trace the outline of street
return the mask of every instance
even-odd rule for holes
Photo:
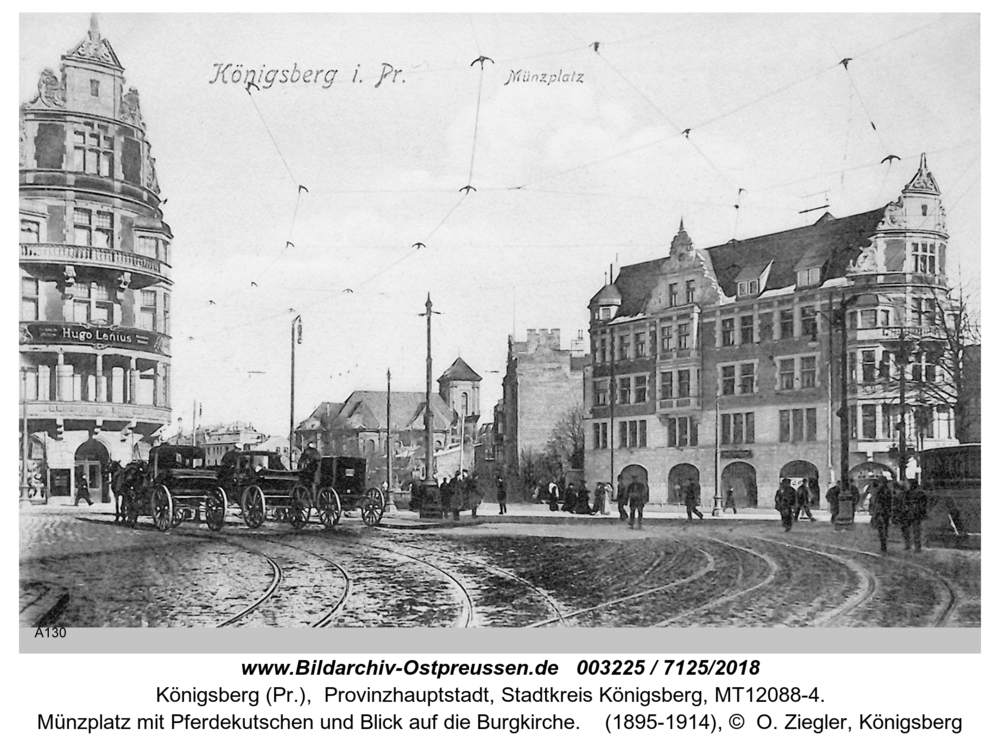
[[[372,529],[350,516],[330,531],[313,521],[299,533],[273,521],[251,532],[232,513],[220,534],[191,522],[161,534],[146,520],[132,530],[113,523],[113,515],[99,505],[88,511],[69,507],[34,507],[20,512],[20,624],[77,627],[537,627],[560,626],[607,627],[703,626],[972,627],[980,626],[980,551],[929,548],[919,555],[904,551],[895,527],[889,556],[880,558],[874,528],[859,523],[852,531],[836,532],[828,521],[799,522],[786,534],[774,515],[715,518],[689,524],[677,514],[651,515],[640,532],[609,518],[545,516],[532,507],[517,508],[500,523],[493,507],[484,506],[478,523],[465,516],[458,526],[429,527],[405,511]]]

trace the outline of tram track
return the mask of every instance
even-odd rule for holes
[[[710,537],[705,536],[707,540],[755,557],[764,561],[768,568],[768,572],[764,579],[748,587],[721,596],[652,625],[652,627],[664,627],[676,622],[735,600],[770,584],[774,581],[780,569],[774,558],[768,555],[748,548]]]
[[[912,568],[929,578],[945,591],[944,599],[941,604],[937,605],[932,617],[932,627],[947,627],[962,601],[962,597],[957,588],[951,581],[937,572],[921,564],[891,556],[884,556],[880,554],[860,549],[823,543],[815,543],[823,547],[871,557],[881,560],[885,560]]]
[[[512,572],[495,565],[477,559],[465,557],[446,551],[435,549],[423,549],[423,552],[452,559],[462,563],[469,563],[484,569],[493,574],[505,577],[527,588],[544,602],[544,603],[555,615],[550,621],[564,626],[568,616],[564,614],[560,605],[549,593],[526,579]],[[536,624],[532,624],[529,628]]]
[[[616,598],[591,606],[573,611],[558,618],[552,618],[536,622],[526,628],[537,628],[544,627],[557,622],[564,626],[567,620],[645,597],[668,591],[694,582],[715,570],[716,566],[714,557],[708,552],[699,548],[695,550],[705,556],[707,563],[697,571],[683,578],[645,590]],[[670,563],[664,570],[672,568],[677,563]]]
[[[877,577],[860,564],[845,558],[804,546],[767,538],[757,538],[761,541],[818,555],[829,559],[849,569],[862,583],[856,591],[843,603],[832,610],[827,611],[814,620],[811,625],[822,627],[827,627],[836,625],[850,613],[870,601],[875,595],[879,587]]]

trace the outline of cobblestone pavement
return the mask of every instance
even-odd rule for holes
[[[619,523],[584,519],[556,524],[504,522],[421,529],[368,528],[352,517],[330,531],[313,522],[299,533],[273,522],[251,532],[233,515],[219,534],[189,522],[164,534],[145,521],[133,530],[114,524],[106,508],[35,507],[20,512],[20,625],[36,625],[40,604],[60,600],[48,622],[68,626],[279,626],[484,626],[980,626],[980,552],[929,548],[920,554],[905,552],[896,538],[887,557],[878,556],[874,529],[862,524],[850,531],[836,532],[828,522],[798,523],[790,534],[762,513],[754,519],[689,523],[676,516],[638,531]],[[402,518],[391,525],[408,527]]]

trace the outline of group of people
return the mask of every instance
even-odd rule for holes
[[[873,491],[870,507],[871,523],[875,525],[879,535],[880,549],[883,554],[888,554],[887,543],[890,523],[900,525],[906,551],[912,548],[917,552],[922,551],[922,521],[927,517],[928,497],[916,481],[905,480],[901,483],[896,481],[891,482],[884,476],[879,478]]]
[[[557,511],[561,510],[569,513],[585,515],[609,514],[608,507],[611,497],[611,487],[603,482],[599,482],[594,492],[592,502],[590,489],[586,486],[586,481],[581,480],[578,487],[574,481],[569,482],[564,492],[560,491],[560,486],[555,480],[551,480],[545,488],[550,511]]]
[[[779,511],[785,531],[790,532],[793,523],[799,520],[801,516],[807,517],[811,522],[815,522],[810,506],[815,496],[818,492],[818,483],[813,483],[808,479],[804,479],[797,489],[792,487],[790,478],[781,478],[780,485],[775,495],[775,508]]]
[[[442,506],[446,511],[450,511],[454,520],[458,521],[460,511],[470,510],[472,518],[477,517],[478,508],[481,502],[481,498],[478,491],[476,478],[470,474],[468,470],[457,470],[452,478],[446,475],[439,482],[439,488]],[[505,502],[503,506],[505,512]]]

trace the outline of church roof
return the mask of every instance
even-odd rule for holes
[[[438,378],[437,382],[460,381],[472,381],[477,382],[483,379],[459,356],[448,369]]]
[[[355,391],[344,403],[322,402],[310,416],[299,424],[296,430],[349,431],[376,431],[386,429],[386,391]],[[396,431],[418,430],[423,428],[425,393],[400,391],[391,393],[391,430]],[[438,393],[432,393],[431,402],[433,417],[432,430],[443,431],[448,429],[456,416]]]

